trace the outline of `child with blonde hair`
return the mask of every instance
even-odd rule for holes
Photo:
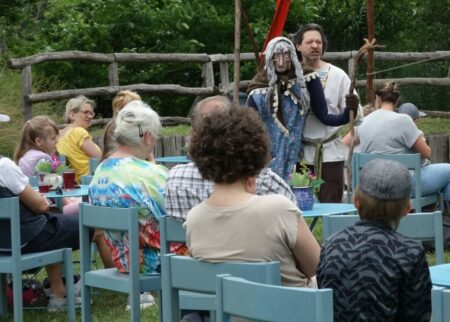
[[[56,145],[58,137],[58,129],[54,121],[47,116],[36,116],[26,122],[22,128],[20,141],[14,153],[14,161],[20,168],[25,175],[29,177],[36,175],[36,167],[43,162],[51,162],[58,157],[56,157]],[[63,214],[68,215],[78,214],[80,200],[72,200],[69,198],[63,198]]]
[[[56,152],[56,145],[58,134],[58,130],[53,120],[46,116],[36,116],[25,123],[22,129],[20,141],[14,153],[14,161],[18,164],[22,171],[27,176],[32,176],[36,174],[35,168],[39,163],[52,161],[52,157]]]

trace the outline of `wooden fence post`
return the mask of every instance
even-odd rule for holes
[[[450,158],[449,147],[449,135],[429,135],[431,136],[427,136],[427,141],[432,151],[432,154],[430,160],[433,163],[448,163]]]
[[[204,79],[206,88],[207,87],[214,87],[215,82],[214,81],[213,63],[211,61],[204,64],[203,65],[203,70],[202,75]]]
[[[112,86],[119,86],[118,64],[117,62],[112,62],[114,63],[109,64],[108,69],[108,75],[109,85]]]
[[[22,87],[22,108],[24,116],[24,120],[25,122],[30,119],[32,118],[32,105],[33,104],[28,101],[28,97],[32,92],[32,73],[31,66],[29,65],[21,69]]]
[[[220,88],[223,93],[226,94],[226,91],[228,91],[229,83],[229,77],[228,66],[228,62],[220,62],[220,80],[221,84]]]

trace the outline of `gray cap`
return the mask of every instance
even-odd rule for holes
[[[420,117],[426,116],[426,113],[419,111],[417,107],[414,104],[410,103],[405,103],[400,105],[397,111],[399,113],[406,114],[410,116],[414,120]]]
[[[10,118],[9,116],[4,114],[0,114],[0,122],[7,122],[11,119]]]
[[[412,185],[411,182],[411,176],[407,168],[399,162],[385,159],[376,159],[369,162],[361,169],[359,181],[359,189],[366,194],[373,198],[381,200],[398,200],[410,195]]]

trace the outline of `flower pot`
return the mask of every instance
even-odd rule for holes
[[[62,180],[62,175],[58,173],[40,173],[38,174],[39,178],[39,185],[48,185],[51,191],[57,188],[62,188],[63,178]]]
[[[314,202],[314,195],[312,187],[308,186],[309,187],[292,187],[292,190],[296,198],[299,209],[306,211],[306,210],[310,210],[313,208]]]

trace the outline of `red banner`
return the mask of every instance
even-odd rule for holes
[[[288,16],[290,4],[290,0],[276,0],[276,10],[272,21],[271,26],[263,47],[263,53],[269,41],[274,38],[281,35],[285,25]]]

